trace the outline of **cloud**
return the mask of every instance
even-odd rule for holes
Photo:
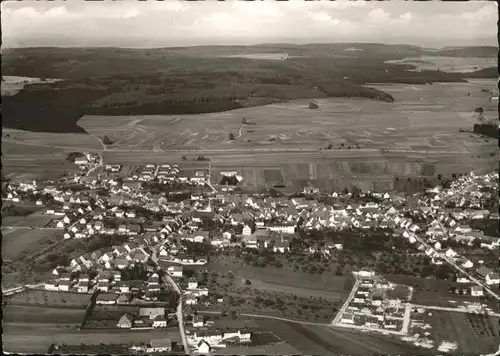
[[[314,21],[332,21],[332,18],[328,13],[324,12],[313,12],[309,14],[309,17]]]
[[[382,8],[375,8],[368,13],[368,21],[376,24],[383,23],[390,19],[390,16],[388,12],[387,12]]]
[[[130,47],[137,43],[144,44],[147,39],[149,45],[168,46],[170,39],[176,36],[187,43],[192,44],[200,37],[205,45],[210,38],[217,39],[224,37],[235,39],[239,36],[239,43],[258,43],[263,38],[270,41],[284,38],[317,41],[354,41],[373,42],[388,41],[415,44],[434,41],[436,37],[447,46],[447,41],[486,38],[496,45],[496,30],[497,12],[496,3],[470,2],[457,3],[435,2],[373,2],[340,0],[334,1],[314,1],[294,0],[278,3],[274,1],[215,1],[193,2],[171,0],[139,2],[127,1],[84,2],[80,1],[52,2],[18,2],[10,1],[2,2],[2,27],[4,46],[15,46],[19,43],[36,45],[44,35],[44,44],[65,45],[70,37],[76,42],[92,43],[98,46],[102,43],[111,43],[119,37],[121,46],[130,38]]]

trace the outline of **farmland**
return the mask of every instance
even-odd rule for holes
[[[457,342],[457,349],[453,353],[470,354],[492,353],[498,349],[498,336],[499,331],[498,318],[491,317],[479,314],[477,315],[472,314],[437,311],[427,311],[425,314],[415,317],[430,325],[431,329],[427,330],[431,333],[431,338],[434,342],[436,348],[444,341]],[[412,329],[411,332],[419,332],[418,329]]]
[[[7,298],[6,302],[10,305],[36,306],[51,307],[69,308],[82,309],[86,308],[90,300],[91,295],[87,294],[66,292],[39,290],[28,290],[24,292],[19,293]]]
[[[51,343],[73,345],[79,345],[82,343],[89,345],[99,345],[100,343],[111,344],[131,344],[147,343],[156,338],[168,338],[179,342],[180,338],[177,330],[173,331],[159,330],[136,331],[124,330],[109,330],[104,334],[99,330],[83,330],[79,331],[72,327],[55,325],[48,321],[43,324],[39,324],[24,322],[4,322],[3,327],[3,344],[4,350],[9,351],[33,353],[44,354]]]
[[[374,335],[344,330],[339,330],[327,327],[303,325],[272,320],[259,319],[255,322],[264,330],[272,331],[277,336],[288,343],[302,353],[307,354],[354,354],[373,355],[382,353],[386,354],[395,353],[403,353],[423,355],[430,354],[423,350],[398,340],[385,336]]]
[[[36,323],[59,324],[72,324],[79,325],[83,320],[85,312],[84,308],[75,309],[73,308],[62,308],[31,306],[27,306],[7,305],[3,307],[3,319],[4,323]]]
[[[33,230],[24,228],[20,228],[4,229],[3,227],[2,232],[3,237],[2,242],[2,258],[8,260],[13,260],[17,258],[22,254],[27,254],[38,251],[44,247],[46,247],[52,243],[56,242],[62,238],[62,230],[48,229],[37,229]]]
[[[323,98],[317,100],[319,110],[307,109],[308,101],[300,100],[224,112],[194,115],[110,116],[85,116],[77,123],[92,135],[37,133],[9,130],[9,138],[3,132],[4,169],[7,176],[20,175],[30,177],[38,175],[61,174],[78,168],[65,159],[69,152],[81,150],[103,150],[100,141],[106,135],[114,142],[104,153],[104,164],[179,162],[184,155],[189,159],[202,155],[211,159],[212,183],[220,183],[222,171],[239,171],[244,179],[241,184],[245,187],[262,187],[282,183],[289,188],[299,189],[309,181],[321,188],[348,187],[354,183],[365,189],[393,189],[395,177],[410,177],[431,179],[439,174],[446,178],[454,174],[493,169],[497,157],[489,155],[495,151],[494,142],[466,132],[458,132],[459,129],[470,129],[476,121],[474,109],[479,106],[484,108],[486,118],[496,118],[496,105],[482,89],[490,89],[497,85],[494,81],[474,79],[467,83],[435,83],[431,85],[375,84],[395,97],[394,103],[357,99]],[[229,140],[229,133],[234,133],[235,140]],[[331,144],[332,150],[323,149]]]

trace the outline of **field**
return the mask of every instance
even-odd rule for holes
[[[326,98],[318,99],[319,110],[307,109],[308,101],[296,100],[284,103],[209,114],[158,116],[85,116],[77,124],[101,140],[106,134],[114,143],[104,153],[104,164],[179,162],[184,155],[189,159],[201,155],[211,158],[212,183],[220,183],[222,171],[239,171],[244,179],[241,184],[245,187],[260,187],[283,183],[289,188],[299,189],[310,181],[316,186],[327,189],[348,187],[355,183],[366,189],[393,189],[395,176],[431,178],[439,174],[448,179],[452,173],[464,173],[470,171],[489,171],[496,167],[497,157],[489,155],[495,151],[495,142],[457,130],[470,129],[476,121],[474,107],[484,107],[486,118],[495,118],[497,114],[496,101],[489,101],[489,94],[480,90],[495,88],[496,81],[474,79],[467,83],[437,83],[430,85],[373,84],[394,96],[394,103],[357,99]],[[75,170],[76,166],[65,160],[67,153],[80,150],[99,150],[102,146],[93,135],[36,133],[8,130],[10,137],[3,133],[4,168],[7,176],[16,173],[25,176],[50,173],[54,176],[68,170]],[[233,133],[236,140],[229,140],[229,133]],[[332,150],[318,150],[331,145]]]
[[[3,307],[3,320],[4,324],[13,323],[36,323],[59,324],[71,324],[80,325],[83,320],[85,312],[84,308],[77,309],[69,308],[56,308],[32,306],[27,306],[7,305]]]
[[[340,330],[327,327],[303,325],[272,320],[259,319],[256,323],[264,330],[272,331],[277,336],[289,344],[303,354],[350,354],[369,355],[382,354],[411,354],[426,355],[430,353],[398,340],[387,336],[371,335],[364,333],[354,332],[346,330]]]
[[[251,287],[259,289],[301,294],[305,293],[310,296],[326,298],[336,298],[344,296],[346,289],[349,292],[354,283],[350,278],[342,276],[336,276],[331,272],[326,272],[323,274],[310,274],[292,270],[292,268],[284,267],[280,269],[274,268],[255,267],[241,264],[242,263],[229,258],[221,258],[214,261],[210,261],[206,267],[207,269],[221,273],[226,273],[230,271],[238,278],[243,279],[248,279],[252,282]]]
[[[6,260],[14,260],[22,254],[28,254],[32,252],[35,252],[61,239],[62,239],[62,230],[50,229],[37,229],[33,230],[24,228],[18,228],[8,229],[2,228],[2,258]]]
[[[28,290],[28,291],[16,294],[6,299],[7,303],[10,305],[23,305],[27,306],[32,305],[48,307],[73,308],[85,309],[90,301],[91,295],[89,294],[63,292],[40,290]]]
[[[2,214],[2,225],[5,227],[29,227],[31,228],[40,227],[38,228],[45,227],[55,218],[49,215],[43,214],[44,208],[40,207],[30,208],[28,209],[32,210],[37,210],[32,213],[28,215],[21,217],[17,216],[13,217],[6,215]],[[21,205],[18,209],[25,209]]]
[[[465,57],[459,58],[455,57],[435,56],[421,56],[417,58],[406,58],[402,60],[390,60],[385,63],[411,64],[417,67],[415,70],[419,71],[428,70],[436,70],[438,69],[447,72],[455,72],[462,73],[471,72],[486,68],[495,67],[497,64],[496,60],[492,58],[469,58]]]
[[[485,303],[495,308],[495,300],[486,300],[483,298],[474,297],[469,295],[458,295],[449,293],[449,287],[462,288],[467,288],[472,284],[466,284],[442,280],[419,278],[419,277],[395,275],[386,276],[386,277],[387,279],[398,284],[402,284],[414,287],[414,291],[412,295],[412,303],[420,305],[438,306],[445,307],[452,307],[456,308],[465,303],[472,303],[479,302],[485,304]]]
[[[83,330],[79,331],[73,327],[68,327],[51,324],[35,324],[23,322],[4,322],[3,327],[3,349],[9,352],[20,352],[44,354],[51,343],[73,345],[88,344],[99,345],[100,343],[111,344],[131,344],[147,343],[156,338],[169,338],[175,341],[180,342],[180,337],[178,331],[154,330],[141,331],[119,330],[108,330],[105,334],[100,330]]]
[[[429,330],[437,348],[443,341],[449,341],[458,343],[458,348],[452,352],[459,354],[467,354],[494,353],[498,348],[499,325],[498,324],[499,319],[482,315],[475,315],[463,313],[459,313],[439,311],[428,311],[423,315],[417,317],[432,326]],[[418,331],[411,330],[413,333]]]

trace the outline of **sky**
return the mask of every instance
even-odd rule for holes
[[[2,44],[3,48],[38,46],[77,46],[158,47],[204,45],[246,45],[262,43],[298,43],[371,42],[393,44],[407,44],[437,48],[462,45],[497,45],[497,27],[498,11],[496,2],[477,1],[461,2],[420,2],[397,0],[382,2],[348,1],[314,1],[292,0],[283,3],[270,0],[249,2],[240,0],[191,2],[172,0],[143,2],[134,0],[108,1],[57,0],[53,1],[1,1]]]

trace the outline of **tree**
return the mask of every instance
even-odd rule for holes
[[[187,160],[186,156],[182,156],[182,161],[186,161]]]
[[[235,140],[235,137],[233,133],[229,133],[228,136],[229,140]]]
[[[439,174],[438,173],[437,178],[440,182],[442,180],[442,176],[443,175]]]
[[[251,281],[248,279],[246,279],[245,282],[246,285],[251,285]]]
[[[108,136],[106,134],[103,139],[103,143],[106,145],[108,145],[112,144],[112,142]]]

